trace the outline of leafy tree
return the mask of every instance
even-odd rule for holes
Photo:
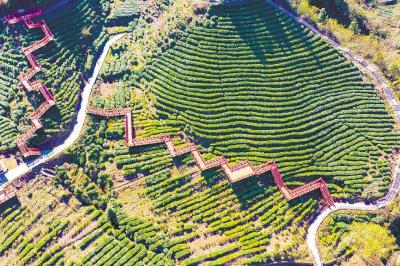
[[[373,61],[378,67],[384,71],[388,70],[387,69],[387,65],[384,54],[383,53],[381,50],[377,50],[377,52],[375,54]]]
[[[86,160],[86,154],[82,152],[82,154],[81,152],[79,159],[80,157],[79,161],[80,165],[84,165]]]
[[[119,223],[118,218],[116,212],[116,211],[113,206],[109,206],[111,207],[108,207],[106,211],[108,219],[115,227],[118,227]]]
[[[391,77],[395,79],[399,77],[400,75],[400,60],[396,60],[398,61],[392,61],[389,65],[389,73]]]
[[[63,182],[65,182],[68,178],[69,180],[66,169],[63,167],[57,167],[56,170],[56,175],[59,179],[60,180]]]
[[[71,194],[65,193],[61,195],[60,200],[61,202],[68,203],[69,199],[71,198]]]
[[[326,23],[328,19],[328,14],[325,8],[322,8],[319,13],[318,19],[320,19],[318,20],[324,23]]]
[[[98,178],[97,182],[99,186],[103,189],[105,188],[107,182],[107,178],[108,174],[102,174],[98,176]]]
[[[357,20],[354,19],[354,21],[353,19],[349,26],[349,29],[355,34],[360,34],[361,32],[361,30],[357,21]]]
[[[373,223],[366,223],[354,222],[348,227],[349,233],[345,238],[343,242],[347,242],[355,251],[355,253],[365,260],[380,260],[388,258],[391,253],[397,248],[395,242],[395,238],[390,234],[389,230],[377,224]]]

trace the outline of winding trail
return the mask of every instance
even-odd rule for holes
[[[86,110],[88,106],[91,91],[99,73],[109,50],[112,44],[113,44],[125,34],[118,34],[110,39],[105,45],[103,49],[102,53],[97,62],[92,75],[89,79],[84,88],[81,94],[81,101],[75,124],[72,131],[69,136],[65,139],[63,143],[55,147],[51,150],[46,150],[42,151],[42,155],[35,159],[19,165],[15,168],[11,169],[3,175],[8,180],[1,188],[5,187],[9,183],[22,176],[28,173],[37,167],[46,162],[54,158],[60,154],[65,150],[71,146],[78,138],[83,127],[86,114]]]
[[[332,213],[336,211],[343,210],[375,211],[389,205],[395,198],[399,191],[400,185],[400,157],[397,161],[394,176],[394,181],[388,192],[385,196],[370,204],[367,204],[363,202],[355,203],[336,203],[329,208],[326,208],[317,216],[308,229],[306,241],[311,254],[312,254],[314,265],[323,265],[322,259],[318,247],[318,240],[317,238],[318,230],[323,221]],[[333,39],[327,36],[321,31],[306,21],[302,18],[295,15],[285,8],[272,0],[267,0],[267,2],[312,31],[314,33],[320,36],[353,61],[359,64],[360,68],[364,68],[366,72],[374,78],[383,90],[384,97],[391,107],[393,109],[396,122],[400,124],[400,105],[397,99],[396,99],[389,86],[376,70],[371,66],[362,58],[355,55],[348,49],[343,47]]]
[[[274,180],[278,188],[287,201],[304,195],[312,191],[319,189],[323,197],[325,202],[328,206],[332,206],[334,202],[331,196],[324,180],[320,178],[292,189],[288,188],[283,179],[277,164],[273,161],[267,162],[258,166],[254,166],[250,161],[246,160],[239,162],[233,166],[229,165],[227,160],[223,155],[212,159],[206,160],[200,152],[196,145],[192,143],[181,148],[175,148],[173,141],[174,136],[169,135],[150,137],[142,139],[136,139],[135,136],[132,123],[132,110],[128,108],[106,109],[92,107],[88,107],[87,113],[109,118],[119,116],[125,116],[125,142],[128,147],[136,147],[157,144],[164,144],[172,157],[177,157],[186,154],[191,154],[200,170],[203,171],[213,168],[220,167],[223,171],[230,182],[233,183],[238,182],[255,175],[261,175],[267,172],[271,172]]]
[[[40,148],[27,147],[27,143],[32,137],[36,131],[43,127],[43,124],[40,118],[53,106],[57,104],[53,94],[51,93],[42,80],[36,80],[32,82],[30,81],[36,74],[42,70],[41,66],[37,61],[33,53],[37,50],[47,45],[50,41],[54,41],[55,38],[48,26],[42,19],[33,22],[32,19],[41,16],[44,11],[41,9],[32,10],[23,12],[17,12],[4,17],[9,25],[23,22],[28,29],[40,29],[44,35],[43,39],[36,42],[27,47],[22,48],[22,50],[28,60],[31,67],[27,73],[21,75],[19,78],[21,82],[27,91],[39,90],[45,100],[29,117],[31,121],[31,125],[26,132],[20,135],[16,140],[16,144],[24,157],[35,155],[41,155]]]

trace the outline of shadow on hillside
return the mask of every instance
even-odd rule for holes
[[[6,178],[4,173],[2,174],[0,174],[0,186],[4,184],[8,181],[7,178]]]
[[[260,176],[253,176],[233,184],[232,185],[232,189],[236,196],[239,201],[242,210],[246,210],[255,204],[260,200],[262,200],[269,196],[273,193],[277,192],[276,185],[272,177],[271,173],[267,173]]]
[[[267,56],[265,55],[281,52],[281,47],[285,47],[287,49],[291,49],[290,45],[287,45],[288,41],[287,37],[280,23],[278,23],[276,28],[271,21],[279,20],[278,16],[275,12],[272,13],[273,17],[268,17],[261,12],[254,12],[254,10],[260,9],[269,8],[269,5],[263,1],[253,1],[253,3],[231,10],[227,12],[221,11],[221,16],[227,16],[235,28],[236,33],[240,36],[241,40],[248,46],[259,61],[263,64],[267,63]],[[265,27],[266,35],[276,36],[272,39],[277,42],[278,46],[274,47],[271,45],[265,43],[264,35],[262,31],[260,31],[258,26],[254,27],[255,23],[261,27]],[[242,14],[246,14],[247,19],[242,21],[241,17]],[[251,25],[248,21],[254,22]]]
[[[201,172],[201,174],[204,179],[209,187],[213,187],[214,186],[220,182],[226,181],[227,179],[222,169],[218,168],[212,168],[214,169],[209,169],[205,171]]]
[[[3,214],[7,209],[11,208],[15,209],[21,206],[21,204],[18,198],[16,196],[6,202],[0,205],[0,214]]]
[[[246,210],[257,204],[260,201],[262,201],[271,196],[281,194],[270,171],[259,176],[253,176],[231,185],[234,193],[239,201],[242,210]],[[311,198],[322,204],[323,202],[323,198],[319,190],[315,190],[297,198],[293,199],[287,202],[289,209],[298,205],[303,204]],[[302,178],[301,181],[305,183],[311,182],[317,178],[312,177],[307,178]],[[294,186],[287,185],[292,189],[298,187],[298,185]],[[269,207],[270,208],[274,206],[274,204]],[[283,198],[282,200],[287,200]],[[286,182],[289,180],[285,180]],[[256,208],[260,208],[260,206]]]
[[[275,53],[283,53],[282,58],[283,63],[286,56],[290,56],[298,52],[293,43],[292,33],[289,31],[291,27],[288,21],[292,21],[298,24],[298,27],[302,27],[302,25],[294,21],[264,1],[252,1],[252,3],[243,6],[225,10],[221,9],[216,11],[217,15],[228,17],[234,26],[237,34],[240,35],[241,40],[246,43],[258,60],[263,64],[268,63],[268,55],[272,55]],[[297,37],[304,44],[300,46],[314,61],[318,68],[324,67],[320,61],[320,57],[315,52],[315,48],[308,34],[304,33]],[[274,9],[274,12],[266,14],[262,10],[267,10]],[[240,19],[241,14],[245,14],[248,19],[244,20]],[[273,39],[273,44],[265,43],[271,41]],[[254,12],[254,10],[261,10],[260,12]],[[255,22],[251,25],[249,21]]]
[[[399,246],[400,242],[400,215],[393,220],[389,226],[389,228],[391,232],[395,237],[396,238],[396,242]]]

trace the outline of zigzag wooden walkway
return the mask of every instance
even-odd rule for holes
[[[86,113],[107,117],[125,116],[125,139],[127,146],[132,147],[164,143],[172,156],[175,157],[185,154],[191,153],[194,158],[196,163],[202,171],[217,167],[221,167],[230,182],[233,183],[240,181],[252,176],[259,175],[270,171],[279,190],[288,201],[318,189],[320,190],[325,202],[329,207],[335,204],[330,194],[325,181],[321,178],[294,189],[289,189],[284,182],[277,165],[274,161],[268,162],[258,166],[253,166],[248,160],[240,162],[233,166],[230,166],[224,156],[205,161],[195,144],[190,144],[180,149],[176,149],[173,144],[171,136],[160,136],[147,138],[140,140],[133,139],[132,113],[131,110],[127,108],[121,109],[105,110],[100,108],[88,107]]]
[[[27,141],[32,137],[35,132],[43,126],[42,122],[40,121],[40,117],[56,103],[54,97],[41,80],[30,82],[30,81],[42,68],[35,58],[32,53],[41,48],[51,41],[55,39],[50,30],[43,20],[33,22],[32,19],[41,15],[43,11],[39,8],[34,10],[14,13],[5,17],[6,21],[10,24],[15,24],[20,22],[24,22],[25,26],[30,29],[37,28],[41,29],[45,35],[44,38],[33,44],[22,49],[27,58],[32,68],[27,73],[20,76],[20,80],[24,86],[28,91],[39,89],[39,90],[45,99],[45,101],[30,117],[32,124],[25,133],[20,135],[20,136],[16,141],[17,146],[20,150],[23,156],[26,157],[34,155],[40,155],[41,153],[38,148],[31,148],[27,147]]]

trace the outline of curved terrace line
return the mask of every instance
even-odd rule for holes
[[[36,9],[34,10],[15,13],[4,17],[9,24],[15,24],[20,22],[24,22],[25,26],[30,29],[39,28],[45,34],[44,38],[25,48],[22,49],[32,68],[25,74],[21,75],[19,79],[28,92],[38,89],[46,100],[30,117],[32,124],[25,133],[21,134],[16,141],[17,146],[20,150],[23,156],[26,157],[34,155],[40,155],[41,153],[39,148],[31,148],[27,147],[27,142],[37,130],[43,127],[43,125],[39,118],[53,106],[57,103],[54,98],[41,79],[33,82],[29,81],[41,70],[41,66],[34,57],[32,53],[48,44],[51,40],[56,40],[50,30],[43,20],[34,23],[31,19],[42,15],[42,9]]]
[[[323,221],[332,213],[339,210],[375,211],[387,206],[394,200],[400,189],[400,159],[399,157],[396,166],[394,181],[387,194],[383,197],[370,204],[366,204],[365,202],[353,203],[335,203],[332,207],[324,209],[316,218],[312,223],[308,229],[306,241],[310,252],[312,254],[314,265],[324,265],[317,244],[318,240],[317,239],[318,230]],[[400,104],[380,74],[362,58],[353,54],[349,49],[343,47],[333,39],[327,36],[321,31],[306,21],[304,19],[293,14],[285,8],[271,0],[266,0],[268,2],[288,16],[294,19],[299,23],[310,29],[313,33],[317,34],[328,42],[334,47],[362,66],[380,85],[383,89],[385,99],[389,104],[393,110],[396,122],[400,124]]]
[[[103,64],[108,51],[111,45],[124,35],[119,33],[108,41],[103,50],[102,54],[98,60],[93,74],[84,88],[82,94],[82,102],[77,117],[76,123],[71,133],[65,141],[60,145],[45,153],[35,160],[22,164],[6,173],[5,176],[10,182],[26,174],[35,168],[55,157],[73,144],[77,139],[82,129],[91,90]],[[387,195],[374,203],[369,205],[362,202],[353,204],[347,203],[337,203],[329,209],[327,208],[321,212],[308,229],[307,238],[307,243],[313,256],[314,263],[317,265],[322,265],[321,259],[316,242],[317,230],[326,217],[333,212],[339,210],[353,210],[374,211],[390,204],[396,196],[400,187],[400,158],[397,165],[397,173],[394,181]],[[326,36],[319,30],[302,19],[292,14],[288,10],[271,0],[265,0],[280,10],[317,34],[329,42],[336,48],[360,63],[384,88],[384,94],[386,99],[394,111],[396,121],[400,124],[400,104],[395,98],[389,87],[375,70],[367,64],[365,60],[356,56],[346,49],[342,47],[332,39]],[[3,186],[0,192],[1,199],[1,193],[5,190]]]
[[[105,110],[100,108],[88,107],[86,112],[88,113],[109,118],[117,116],[125,116],[125,142],[128,147],[133,147],[156,144],[164,143],[172,157],[177,157],[186,154],[191,153],[196,163],[201,170],[204,171],[212,168],[221,167],[231,183],[235,183],[255,175],[261,175],[270,171],[278,188],[285,198],[287,200],[291,200],[315,190],[319,189],[327,205],[332,206],[334,202],[330,194],[325,181],[321,178],[293,189],[289,189],[284,182],[280,172],[276,163],[273,161],[262,164],[258,166],[253,166],[248,160],[240,162],[233,166],[230,167],[224,155],[210,160],[205,160],[195,144],[190,144],[180,149],[175,148],[172,141],[173,136],[163,136],[151,137],[140,140],[134,139],[134,135],[132,121],[132,112],[129,108]]]

